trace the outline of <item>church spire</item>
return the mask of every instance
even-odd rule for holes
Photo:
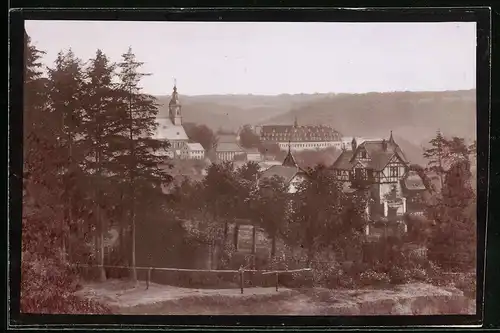
[[[174,77],[174,83],[173,90],[170,102],[169,103],[169,112],[170,118],[173,124],[176,125],[182,125],[181,105],[179,101],[179,98],[177,90],[176,80]]]
[[[289,139],[288,146],[288,151],[287,155],[284,160],[282,164],[283,166],[294,167],[298,167],[296,162],[292,154],[291,149],[291,144]]]
[[[393,136],[392,130],[391,129],[390,134],[389,143],[394,144],[395,142]]]

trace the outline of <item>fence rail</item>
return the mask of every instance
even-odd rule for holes
[[[185,272],[189,272],[194,273],[198,272],[207,273],[232,273],[240,275],[240,284],[241,294],[245,293],[244,292],[244,272],[250,272],[259,273],[263,275],[268,275],[275,274],[275,281],[276,291],[280,290],[279,289],[279,274],[294,273],[312,271],[312,268],[307,268],[288,270],[264,270],[246,269],[245,267],[241,267],[237,270],[221,270],[199,269],[186,269],[176,268],[154,267],[135,267],[136,270],[147,270],[146,286],[146,290],[149,289],[151,278],[151,271],[162,271]],[[85,268],[104,268],[127,269],[131,269],[134,267],[126,266],[104,265],[71,264],[71,266]]]

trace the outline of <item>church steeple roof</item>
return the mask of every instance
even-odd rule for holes
[[[172,94],[171,99],[169,105],[176,105],[180,104],[179,101],[178,93],[177,90],[176,81],[174,78],[174,85]]]
[[[395,142],[393,136],[392,130],[391,129],[390,134],[389,143],[394,144]]]
[[[298,167],[296,162],[291,152],[291,148],[290,143],[289,141],[288,148],[288,152],[282,164],[282,166],[295,167],[297,168]]]

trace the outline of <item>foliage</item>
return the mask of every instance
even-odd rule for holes
[[[259,163],[257,163],[253,161],[250,161],[238,168],[237,173],[238,177],[245,180],[250,181],[255,181],[259,173],[260,168],[258,164]]]
[[[381,285],[385,285],[389,283],[390,279],[387,273],[382,272],[378,272],[374,270],[370,269],[362,273],[361,274],[359,279],[361,284],[365,286]]]
[[[475,267],[476,257],[476,197],[470,186],[470,163],[467,161],[463,161],[454,164],[446,174],[445,186],[443,189],[442,197],[433,205],[429,207],[428,212],[429,217],[436,222],[436,227],[431,239],[429,247],[429,258],[437,263],[444,268],[453,270],[470,269]]]
[[[202,124],[200,125],[192,123],[183,123],[187,136],[194,142],[200,143],[206,151],[212,150],[216,146],[217,142],[217,138],[213,131],[207,126]]]
[[[337,252],[344,252],[347,248],[360,245],[364,227],[366,222],[365,210],[366,200],[363,196],[357,195],[349,196],[343,190],[342,185],[324,166],[320,165],[313,169],[309,169],[305,180],[298,186],[298,190],[293,196],[289,218],[287,240],[293,244],[300,245],[308,251],[308,258],[312,261],[313,255],[332,245]]]
[[[241,146],[245,148],[257,148],[261,147],[261,142],[260,138],[252,129],[249,125],[245,125],[241,130],[239,133],[240,141]]]
[[[251,215],[256,224],[261,226],[270,236],[272,240],[271,253],[272,258],[276,253],[276,247],[277,237],[281,236],[285,230],[285,222],[287,215],[287,208],[289,200],[288,189],[288,184],[285,183],[282,178],[276,176],[260,180],[258,185],[250,194],[248,203],[252,212]]]
[[[155,127],[156,106],[152,98],[140,93],[133,85],[138,83],[140,75],[133,75],[136,63],[131,52],[127,52],[128,66],[122,66],[122,85],[115,84],[115,67],[100,50],[87,66],[70,51],[59,54],[53,67],[48,69],[48,77],[44,77],[41,70],[40,58],[42,53],[32,46],[26,35],[24,111],[25,115],[23,219],[22,250],[22,293],[23,311],[66,312],[103,312],[105,308],[75,297],[73,286],[79,277],[68,268],[68,262],[77,262],[85,264],[103,263],[104,242],[109,226],[120,226],[120,247],[128,243],[126,219],[131,198],[128,191],[129,164],[123,163],[130,151],[130,133],[136,136],[134,154],[135,190],[139,196],[137,200],[143,209],[136,212],[137,216],[148,220],[165,214],[163,195],[158,185],[170,179],[158,166],[164,163],[164,159],[153,153],[167,144],[147,139],[143,134],[151,134]],[[130,126],[126,116],[133,107],[136,115],[133,120],[141,126]],[[127,253],[122,251],[120,257],[126,262]],[[101,270],[101,279],[105,277]]]

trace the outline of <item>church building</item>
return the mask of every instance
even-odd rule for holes
[[[160,140],[166,140],[171,144],[166,154],[169,158],[182,158],[186,154],[182,151],[185,151],[186,144],[191,143],[183,126],[182,119],[182,106],[179,100],[176,84],[174,84],[173,90],[169,104],[169,114],[168,118],[157,118],[157,122],[158,126],[154,138]]]

